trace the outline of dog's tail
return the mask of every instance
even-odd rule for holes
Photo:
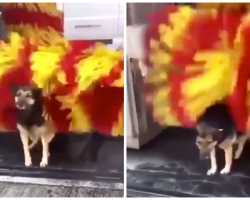
[[[36,140],[33,140],[31,144],[30,144],[28,148],[29,148],[30,151],[37,143],[38,141],[38,139],[34,139]]]

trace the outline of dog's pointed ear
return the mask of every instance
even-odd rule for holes
[[[199,135],[203,133],[203,129],[201,125],[197,125],[196,128],[199,134]]]
[[[17,95],[16,94],[18,90],[18,86],[15,84],[11,83],[11,91],[13,95]]]
[[[205,124],[204,123],[201,123],[197,124],[196,128],[198,132],[198,134],[202,136],[203,135],[207,135],[205,134],[209,132],[208,131],[209,127]]]
[[[40,99],[42,96],[42,89],[40,88],[36,88],[32,89],[32,91],[34,99]]]

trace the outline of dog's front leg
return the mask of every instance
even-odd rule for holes
[[[32,164],[32,162],[29,150],[29,134],[27,130],[22,126],[18,124],[17,125],[17,129],[18,129],[20,133],[20,137],[23,145],[24,154],[25,162],[25,166],[31,166]]]
[[[40,163],[40,167],[46,167],[48,165],[49,149],[49,144],[44,136],[41,136],[42,146],[43,150],[42,151],[42,159]]]
[[[216,173],[217,169],[216,154],[215,148],[214,147],[210,153],[211,164],[211,168],[208,170],[207,175],[212,175]]]
[[[224,169],[220,171],[222,172],[219,173],[224,174],[228,174],[230,172],[232,163],[233,149],[233,147],[231,146],[227,148],[225,150],[224,148],[225,154],[225,164],[226,162]]]
[[[29,141],[29,138],[27,133],[20,132],[20,135],[23,146],[25,161],[25,166],[31,166],[32,164],[32,162],[29,150],[29,143],[28,145]]]

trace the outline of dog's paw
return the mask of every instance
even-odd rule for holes
[[[240,155],[241,154],[235,154],[234,158],[235,160],[239,159]]]
[[[32,165],[32,163],[31,159],[25,161],[25,166],[28,167]]]
[[[230,168],[228,167],[226,167],[222,170],[221,170],[220,174],[228,174],[230,172]]]
[[[40,167],[46,167],[48,164],[48,159],[44,159],[44,157],[40,163]]]
[[[239,159],[242,153],[242,151],[236,151],[234,157],[235,160]]]
[[[217,167],[216,167],[209,169],[207,173],[207,175],[212,175],[216,173],[217,169]]]

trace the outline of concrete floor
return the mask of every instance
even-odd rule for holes
[[[71,187],[50,186],[38,185],[32,185],[24,184],[8,183],[0,182],[0,198],[3,197],[123,197],[124,193],[123,190],[104,189],[100,188],[93,188]]]
[[[195,130],[189,129],[174,128],[168,127],[154,140],[149,143],[139,150],[127,149],[127,192],[128,196],[143,197],[161,197],[159,196],[172,197],[250,197],[250,153],[250,143],[246,143],[245,147],[240,158],[233,161],[231,172],[227,175],[222,175],[218,172],[225,167],[225,155],[223,150],[218,149],[216,152],[216,158],[218,167],[218,171],[214,176],[207,176],[207,172],[211,165],[210,160],[199,160],[199,152],[195,144],[197,133]]]

